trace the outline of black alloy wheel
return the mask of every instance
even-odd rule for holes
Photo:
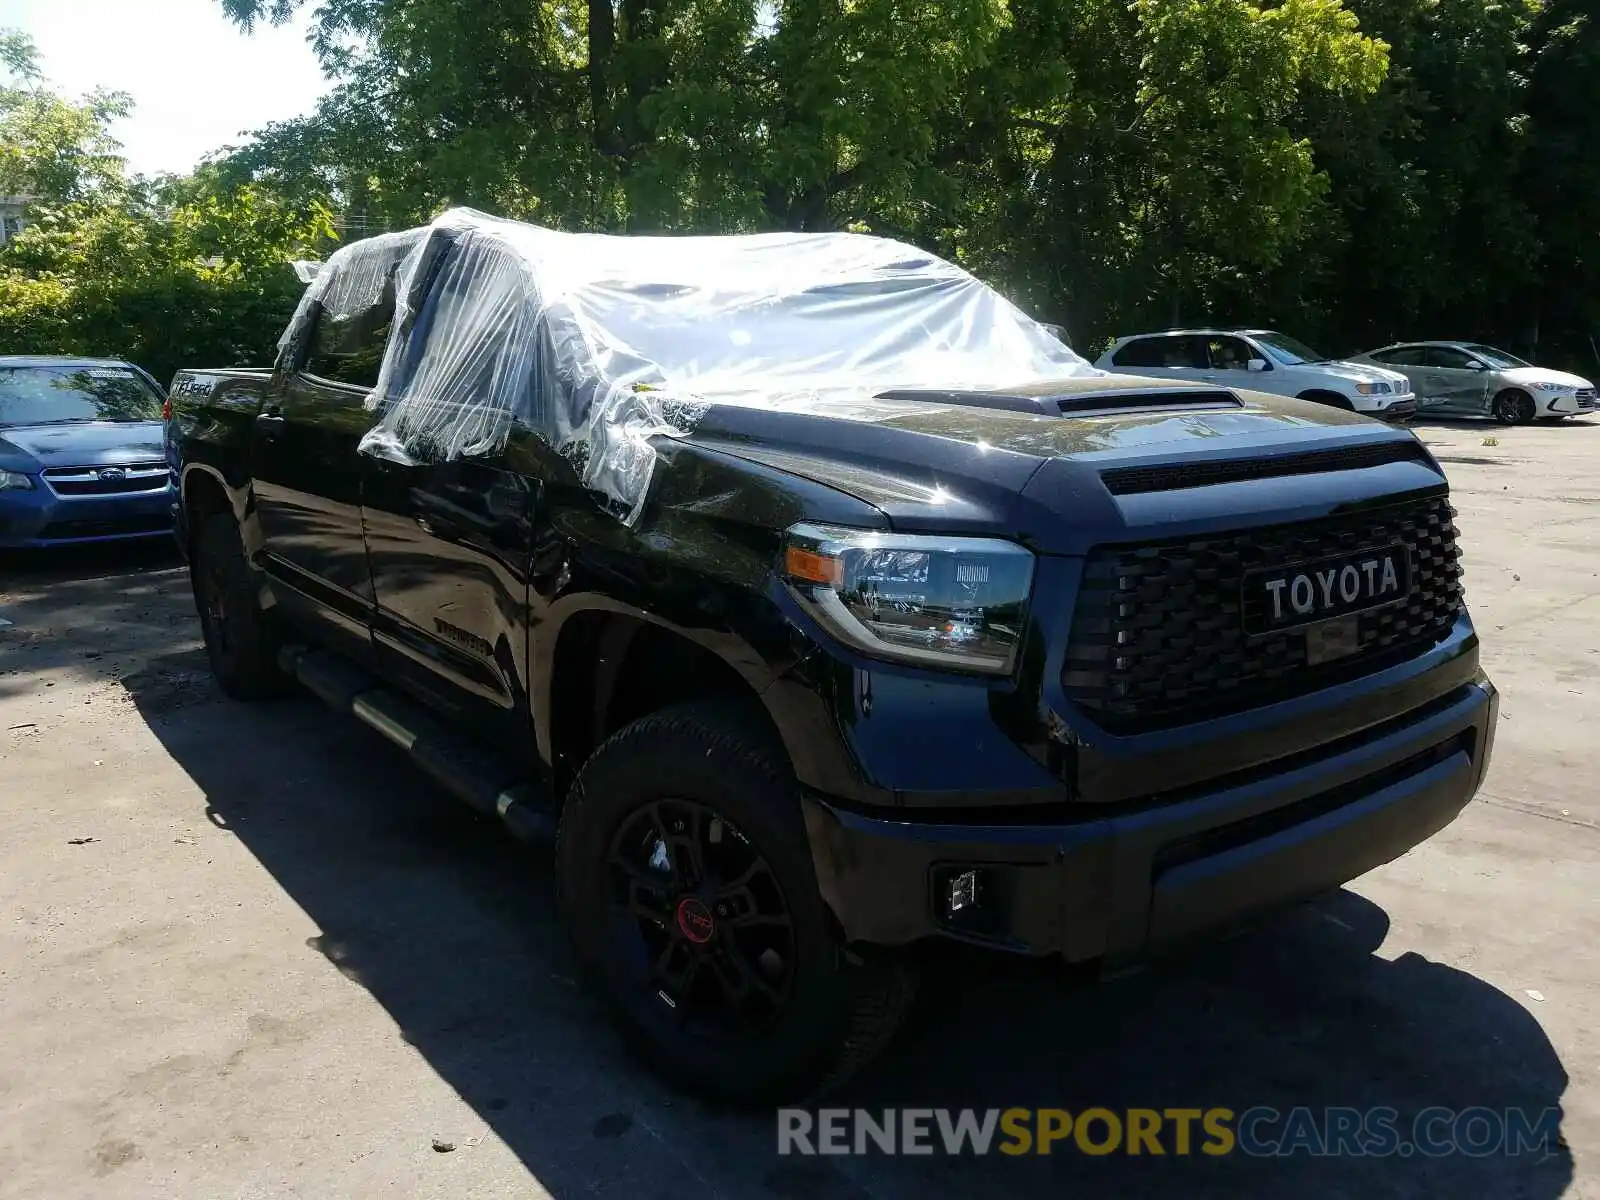
[[[711,700],[664,708],[617,730],[584,762],[563,808],[557,839],[556,868],[563,917],[586,975],[607,1002],[625,1038],[639,1056],[689,1090],[713,1100],[743,1104],[810,1097],[840,1083],[873,1059],[887,1043],[915,993],[915,970],[898,955],[849,944],[820,890],[797,781],[773,730],[739,701]]]
[[[735,826],[707,805],[682,798],[645,803],[623,822],[612,843],[608,861],[620,954],[637,971],[637,983],[693,1033],[712,1038],[736,1037],[766,1025],[779,1015],[792,996],[796,956],[793,920],[773,869]]]

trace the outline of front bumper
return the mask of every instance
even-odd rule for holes
[[[172,536],[172,509],[177,493],[171,486],[158,490],[107,496],[57,496],[45,485],[39,484],[31,490],[0,492],[0,548],[36,548]]]
[[[1569,416],[1591,414],[1597,410],[1597,400],[1592,390],[1590,391],[1560,394],[1535,393],[1540,407],[1540,415],[1557,416]]]
[[[1362,415],[1389,423],[1401,422],[1412,419],[1418,412],[1418,402],[1415,394],[1408,394],[1398,399],[1392,399],[1388,397],[1356,396],[1348,397],[1354,410]]]
[[[1063,803],[1054,822],[968,824],[939,818],[905,819],[865,815],[811,794],[804,801],[807,829],[823,895],[851,941],[898,947],[931,937],[948,937],[1031,955],[1114,962],[1339,885],[1400,855],[1453,820],[1480,784],[1492,749],[1498,704],[1495,688],[1481,675],[1417,710],[1332,744],[1318,757],[1233,775],[1157,803],[1120,805],[1108,816]],[[953,917],[944,910],[948,879],[973,868],[979,872],[979,902]]]

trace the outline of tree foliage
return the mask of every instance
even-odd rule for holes
[[[129,97],[119,92],[97,91],[74,103],[56,94],[47,85],[41,73],[36,49],[30,39],[17,31],[0,29],[0,68],[8,77],[0,86],[0,195],[36,197],[58,202],[77,200],[105,191],[121,178],[122,164],[114,141],[106,131],[110,121],[129,112]]]
[[[236,219],[260,232],[227,286],[258,289],[287,254],[326,235],[324,200],[353,228],[404,227],[460,203],[562,227],[625,231],[868,230],[915,241],[972,266],[1088,350],[1111,335],[1173,322],[1279,325],[1337,352],[1404,337],[1465,336],[1593,369],[1600,287],[1600,21],[1588,0],[218,0],[243,28],[311,12],[313,45],[336,86],[312,115],[270,127],[161,196],[129,189],[104,133],[118,98],[50,98],[26,40],[0,38],[0,63],[13,78],[0,100],[0,170],[28,180],[64,214],[8,254],[16,284],[9,300],[57,320],[62,283],[107,270],[95,246],[181,257],[194,280]],[[154,234],[141,214],[164,205],[184,215]]]
[[[211,167],[184,179],[128,179],[109,122],[127,111],[127,99],[100,92],[76,102],[55,94],[42,77],[32,44],[23,36],[0,30],[0,65],[11,77],[0,89],[0,193],[28,198],[29,227],[0,250],[0,353],[81,353],[128,358],[165,378],[183,364],[265,361],[301,290],[290,264],[290,256],[326,246],[333,236],[328,209],[316,199],[289,200],[257,185],[232,183]]]
[[[1585,356],[1596,319],[1600,69],[1590,0],[683,0],[319,0],[313,42],[339,86],[312,117],[274,127],[224,161],[223,171],[297,193],[323,190],[380,226],[414,222],[457,202],[563,226],[625,230],[867,229],[910,238],[970,263],[1087,345],[1147,325],[1207,320],[1285,325],[1340,350],[1397,337],[1456,334]],[[220,0],[240,24],[288,19],[306,0]]]

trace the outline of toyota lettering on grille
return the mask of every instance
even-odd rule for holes
[[[1411,571],[1406,546],[1398,544],[1389,547],[1322,559],[1289,567],[1251,571],[1243,577],[1242,615],[1247,633],[1266,633],[1384,606],[1405,600],[1411,592]]]

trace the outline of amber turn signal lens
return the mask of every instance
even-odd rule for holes
[[[785,572],[792,580],[837,587],[842,580],[842,567],[839,559],[790,545],[785,552]]]

